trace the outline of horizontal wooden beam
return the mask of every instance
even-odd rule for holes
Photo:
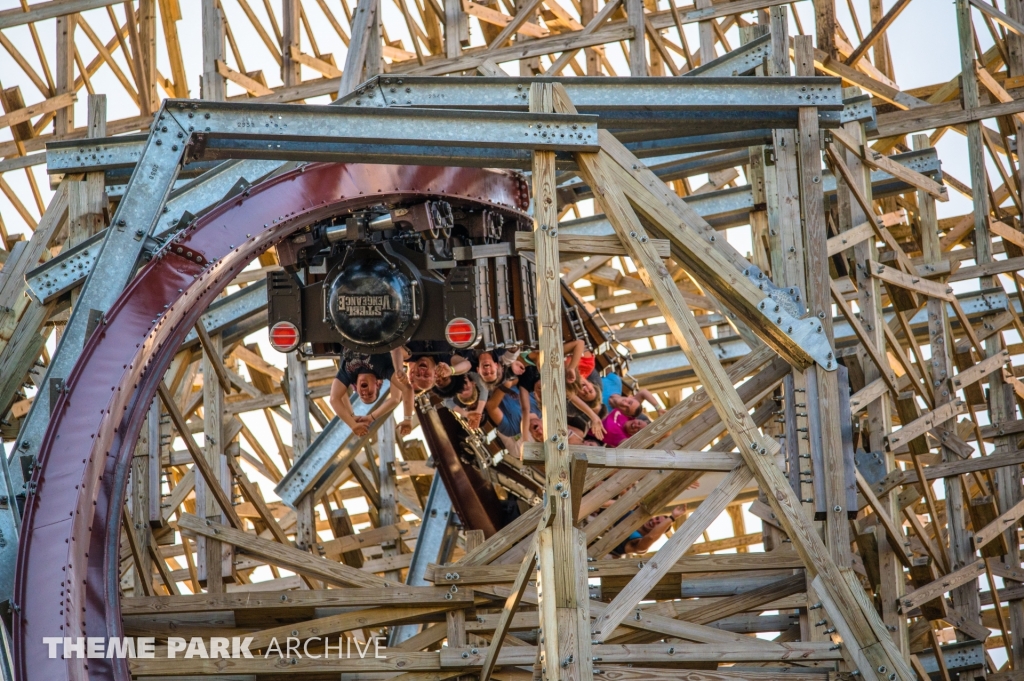
[[[392,587],[367,587],[356,589],[305,590],[256,592],[205,593],[177,596],[131,597],[121,600],[121,615],[161,615],[179,613],[194,613],[208,611],[271,611],[304,610],[315,608],[391,606],[396,605],[441,605],[452,602],[463,603],[472,603],[473,597],[470,591],[452,592],[449,588],[396,586]]]
[[[615,235],[603,236],[560,234],[556,236],[558,242],[559,252],[563,254],[610,256],[623,256],[627,255],[626,249],[622,246],[620,239]],[[521,251],[533,251],[535,247],[535,238],[544,238],[535,234],[542,235],[546,232],[525,232],[521,231],[515,233],[515,249]],[[670,241],[663,239],[650,239],[652,244],[660,257],[667,258],[671,256]]]
[[[694,574],[718,572],[738,572],[780,569],[800,569],[804,565],[793,550],[778,549],[770,552],[757,552],[740,554],[698,555],[683,556],[669,570],[668,574]],[[426,578],[438,585],[455,585],[465,586],[500,583],[511,583],[517,575],[519,565],[505,565],[465,566],[456,564],[448,566],[433,565],[427,569]],[[588,563],[589,572],[588,577],[596,578],[607,577],[633,577],[640,569],[636,561],[612,560],[598,560]]]
[[[714,471],[730,471],[742,463],[742,459],[738,453],[727,452],[637,449],[606,448],[577,445],[568,445],[569,453],[586,457],[588,467],[597,468]],[[540,464],[545,463],[541,443],[528,443],[523,448],[523,463]]]
[[[252,534],[203,519],[191,514],[185,513],[178,519],[178,529],[233,545],[272,564],[343,587],[385,587],[390,584],[387,580],[351,567],[309,554],[296,548],[260,538]]]
[[[73,105],[77,100],[77,95],[73,93],[64,93],[38,103],[21,108],[0,116],[0,129],[10,127],[29,120],[36,116],[60,110]]]
[[[996,103],[965,110],[961,108],[958,102],[916,108],[911,110],[878,115],[877,131],[872,137],[893,137],[907,135],[925,130],[959,125],[1024,112],[1024,97],[1007,103]]]
[[[438,652],[410,652],[394,648],[387,649],[387,654],[376,657],[371,653],[362,658],[357,655],[318,658],[272,655],[265,657],[218,659],[184,658],[170,659],[159,654],[153,658],[129,658],[129,671],[135,676],[264,674],[278,677],[306,674],[336,674],[342,672],[428,672],[446,670],[470,670],[482,667],[488,651],[486,646],[472,648],[444,647]],[[650,644],[594,645],[592,651],[595,663],[612,664],[652,663],[657,664],[694,663],[781,662],[797,659],[803,662],[840,660],[842,655],[831,642],[815,643],[790,643],[776,648],[767,646],[739,646],[734,643],[695,643],[674,642]],[[537,656],[537,648],[533,646],[507,646],[497,655],[496,666],[532,666]]]

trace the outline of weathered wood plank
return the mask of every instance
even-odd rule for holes
[[[714,471],[730,471],[743,462],[738,453],[706,451],[600,448],[577,445],[568,445],[569,454],[586,456],[588,466],[597,468],[648,469]],[[528,443],[523,448],[523,463],[544,463],[541,447],[538,443]]]

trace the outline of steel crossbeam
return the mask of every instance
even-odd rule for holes
[[[787,78],[700,77],[686,78],[597,77],[537,78],[505,77],[459,78],[384,75],[373,78],[339,101],[342,105],[361,108],[416,107],[501,110],[514,111],[527,109],[531,82],[556,82],[564,86],[580,113],[601,113],[611,111],[762,111],[794,109],[798,107],[816,107],[821,111],[840,111],[843,107],[841,80],[829,77]]]

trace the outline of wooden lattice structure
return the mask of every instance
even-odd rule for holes
[[[14,642],[4,666],[19,678],[123,678],[123,668],[90,660],[50,660],[36,635],[93,635],[98,622],[118,621],[128,636],[220,636],[251,636],[253,652],[275,639],[389,634],[386,658],[134,659],[127,667],[134,677],[338,678],[800,679],[1016,678],[1024,672],[1024,580],[1018,530],[1024,514],[1024,390],[1015,361],[1024,340],[1022,189],[1017,147],[1024,115],[1024,0],[957,0],[936,19],[958,25],[961,71],[932,86],[901,91],[888,49],[908,0],[870,0],[868,14],[837,22],[835,0],[668,1],[448,0],[305,0],[127,0],[23,1],[0,12],[0,192],[0,432],[9,458],[0,495],[0,597]],[[246,340],[266,329],[264,276],[280,266],[273,247],[242,261],[170,357],[130,449],[129,497],[96,520],[112,528],[120,553],[105,578],[121,596],[101,605],[74,600],[97,575],[74,550],[53,581],[26,557],[53,526],[24,511],[80,488],[53,473],[61,415],[74,400],[73,368],[87,341],[116,321],[117,302],[147,258],[168,253],[207,212],[304,172],[281,162],[327,161],[444,165],[420,137],[403,138],[407,109],[433,109],[444,95],[459,103],[438,115],[436,136],[445,135],[442,119],[499,123],[596,120],[595,138],[572,146],[506,145],[495,163],[528,172],[536,231],[522,245],[536,261],[545,441],[525,446],[521,466],[535,468],[544,500],[489,538],[462,528],[442,509],[424,442],[397,437],[393,417],[381,418],[372,437],[344,439],[330,484],[285,503],[267,497],[337,421],[326,399],[336,367],[267,354]],[[560,277],[632,357],[631,372],[666,408],[651,425],[613,450],[566,446],[562,360]],[[328,148],[242,154],[217,141],[221,123],[252,120],[263,104],[299,104],[336,98],[339,106],[307,114],[316,121],[391,122]],[[682,500],[688,505],[667,541],[649,556],[608,557],[632,531]],[[691,82],[693,101],[590,103],[588,91],[670,92]],[[933,145],[956,132],[967,136],[970,168],[941,167]],[[448,151],[455,165],[486,165],[466,131]],[[948,187],[973,200],[973,213],[939,219]],[[32,609],[33,597],[59,590],[60,615]],[[213,126],[172,136],[166,126],[194,115]],[[746,258],[724,236],[736,227],[750,238]],[[140,196],[137,182],[147,179],[175,192]],[[543,76],[630,76],[607,84]],[[732,536],[708,534],[722,517]],[[215,261],[228,267],[235,243]]]

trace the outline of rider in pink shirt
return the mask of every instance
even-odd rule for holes
[[[605,432],[604,445],[610,447],[615,447],[648,425],[648,421],[642,418],[632,418],[616,407],[603,420],[603,425]]]

